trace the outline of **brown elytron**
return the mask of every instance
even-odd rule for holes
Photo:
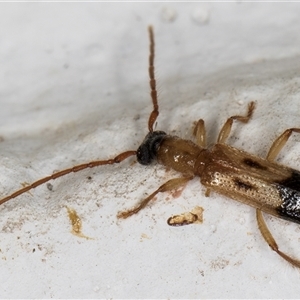
[[[246,116],[236,115],[227,119],[218,136],[217,143],[209,149],[206,148],[206,132],[204,122],[201,118],[194,128],[195,142],[168,135],[162,131],[153,131],[154,124],[159,114],[154,67],[155,47],[153,29],[149,26],[150,45],[149,68],[150,85],[153,108],[148,121],[148,133],[137,151],[126,151],[111,159],[106,160],[94,161],[63,170],[41,179],[23,188],[0,200],[1,204],[53,179],[88,168],[93,168],[98,166],[119,163],[135,154],[140,164],[148,165],[155,161],[182,174],[181,177],[170,179],[132,209],[119,213],[118,218],[126,218],[140,211],[159,193],[180,188],[196,176],[200,177],[200,181],[207,189],[205,195],[209,196],[211,190],[254,207],[256,211],[258,226],[263,237],[272,249],[293,265],[300,268],[300,262],[280,251],[262,216],[262,211],[281,218],[300,223],[300,172],[273,162],[293,132],[300,133],[300,129],[296,128],[286,129],[273,143],[265,160],[225,144],[230,133],[234,121],[246,123],[251,119],[255,108],[255,102],[249,102]],[[171,219],[172,225],[182,225],[194,222],[197,218],[193,215],[186,215]]]

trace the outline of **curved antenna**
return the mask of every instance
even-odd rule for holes
[[[0,200],[0,205],[16,197],[49,181],[63,176],[73,172],[77,172],[87,168],[92,168],[103,165],[108,165],[112,164],[119,163],[131,156],[138,154],[136,151],[127,151],[118,155],[113,159],[94,161],[82,164],[57,172],[38,180],[27,186],[20,189],[8,196]],[[151,95],[153,106],[153,110],[149,116],[148,125],[149,131],[153,133],[153,126],[159,114],[158,107],[157,99],[156,82],[154,72],[154,65],[155,49],[154,35],[152,26],[149,26],[148,28],[150,43],[149,68],[150,85],[151,91]]]
[[[149,71],[151,95],[153,106],[153,110],[149,116],[148,125],[149,132],[153,132],[153,126],[159,114],[159,108],[157,98],[156,82],[155,77],[155,69],[154,65],[155,51],[155,45],[153,28],[154,27],[150,26],[148,28],[150,43],[149,67],[148,70]]]
[[[116,156],[115,158],[106,160],[98,161],[94,161],[87,163],[81,164],[52,174],[52,175],[48,176],[36,181],[33,183],[19,190],[4,198],[0,200],[0,205],[22,194],[43,184],[49,181],[63,176],[73,172],[77,172],[87,168],[92,168],[103,165],[109,165],[122,162],[124,160],[131,156],[136,155],[136,151],[126,151]]]

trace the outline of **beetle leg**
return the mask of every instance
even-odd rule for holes
[[[280,251],[276,242],[268,228],[263,218],[263,216],[261,210],[257,209],[256,208],[256,213],[258,225],[260,231],[263,237],[267,243],[268,243],[272,250],[276,252],[283,258],[294,266],[300,268],[300,261],[297,260]],[[269,161],[274,161],[277,156],[284,146],[293,132],[295,132],[300,133],[300,129],[296,128],[291,128],[286,130],[275,140],[271,146],[266,159]]]
[[[205,192],[205,197],[209,197],[210,195],[211,189],[207,188]]]
[[[201,147],[204,148],[206,148],[207,144],[206,143],[206,131],[204,121],[203,119],[200,119],[197,123],[195,127],[194,126],[193,134],[196,139],[196,144]]]
[[[284,259],[290,263],[294,266],[300,268],[300,261],[299,261],[280,251],[276,242],[268,228],[263,217],[261,210],[257,209],[256,210],[256,215],[258,226],[259,229],[265,241],[266,241],[273,251],[274,251]]]
[[[273,143],[267,155],[267,160],[270,161],[274,161],[274,160],[277,156],[286,143],[293,132],[295,132],[300,133],[300,129],[298,128],[291,128],[286,130],[273,142]]]
[[[182,177],[180,178],[175,178],[171,179],[162,185],[155,191],[153,193],[143,200],[135,207],[129,210],[118,213],[117,217],[120,218],[125,219],[132,215],[137,213],[141,210],[147,206],[147,205],[158,193],[172,190],[177,189],[183,186],[194,177]]]
[[[243,123],[247,123],[249,121],[253,114],[253,112],[255,108],[255,102],[253,101],[248,104],[248,110],[246,116],[239,116],[241,115],[232,116],[229,118],[227,120],[220,131],[217,141],[219,143],[225,143],[230,133],[232,127],[233,121],[234,120],[236,120]]]

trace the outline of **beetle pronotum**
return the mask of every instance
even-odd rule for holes
[[[252,117],[255,107],[255,102],[249,102],[247,114],[230,116],[221,129],[216,144],[209,149],[206,148],[206,132],[204,122],[201,118],[194,129],[195,142],[166,134],[162,131],[154,131],[153,127],[159,113],[154,66],[155,47],[153,30],[150,25],[149,30],[150,44],[149,67],[150,86],[153,109],[148,120],[148,133],[138,149],[124,152],[111,159],[94,161],[63,170],[41,179],[23,188],[0,200],[1,204],[53,179],[88,168],[93,168],[98,166],[119,163],[135,154],[138,162],[143,165],[148,165],[155,161],[182,174],[181,177],[170,179],[132,209],[118,213],[118,218],[126,218],[139,212],[159,193],[180,188],[196,176],[200,176],[200,181],[206,188],[206,197],[212,190],[216,192],[254,207],[256,211],[258,226],[263,237],[272,249],[291,264],[300,268],[300,262],[280,251],[262,216],[262,211],[277,217],[300,223],[300,172],[273,162],[293,132],[300,133],[300,128],[291,128],[284,131],[273,143],[265,159],[259,158],[241,150],[229,146],[225,143],[230,133],[233,121],[247,123]]]

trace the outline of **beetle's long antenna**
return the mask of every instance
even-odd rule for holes
[[[124,160],[131,156],[136,155],[136,151],[126,151],[116,156],[115,158],[101,161],[94,161],[87,163],[82,164],[60,171],[36,181],[33,183],[19,190],[4,198],[0,200],[0,205],[16,197],[49,181],[63,176],[73,172],[77,172],[87,168],[91,168],[103,165],[109,165],[122,162]]]
[[[153,126],[159,114],[159,110],[157,98],[156,82],[155,77],[155,69],[154,65],[155,51],[155,46],[154,35],[152,26],[149,26],[148,29],[149,33],[150,45],[149,66],[150,87],[151,91],[151,95],[153,106],[153,110],[149,116],[148,125],[149,132],[153,132]]]

